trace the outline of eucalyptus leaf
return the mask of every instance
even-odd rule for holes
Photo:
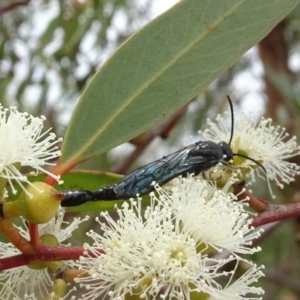
[[[83,93],[70,122],[62,150],[62,164],[70,166],[90,157],[100,154],[138,135],[162,120],[189,101],[230,66],[246,51],[261,39],[283,18],[298,4],[299,0],[228,0],[224,1],[214,0],[182,0],[171,9],[154,20],[126,41],[100,69],[95,75]]]

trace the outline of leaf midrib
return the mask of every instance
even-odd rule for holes
[[[148,81],[139,88],[133,96],[129,97],[128,100],[124,101],[120,108],[113,113],[111,117],[103,124],[99,130],[85,145],[85,146],[80,149],[74,156],[69,159],[69,161],[76,161],[76,158],[81,156],[86,150],[90,148],[95,141],[111,124],[122,112],[128,106],[152,83],[158,78],[176,62],[196,44],[208,34],[212,32],[221,22],[223,20],[240,7],[246,0],[241,0],[241,1],[228,10],[228,12],[222,15],[222,17],[216,20],[213,24],[209,26],[209,31],[207,31],[202,34],[198,38],[194,40],[180,51],[178,55],[177,55],[167,64],[159,71],[161,72],[157,72],[151,77],[150,77]]]

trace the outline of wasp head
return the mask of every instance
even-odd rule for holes
[[[227,143],[223,141],[219,143],[219,145],[222,149],[223,153],[225,157],[224,158],[225,161],[228,162],[232,159],[233,159],[233,154],[232,150],[229,145],[228,143],[227,145]]]

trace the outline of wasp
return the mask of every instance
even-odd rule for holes
[[[128,199],[136,196],[137,194],[142,195],[147,194],[154,190],[154,182],[162,186],[178,176],[186,177],[189,174],[197,175],[210,169],[220,163],[228,165],[234,156],[241,156],[254,162],[262,168],[266,172],[265,168],[257,161],[241,154],[233,153],[230,145],[233,137],[234,129],[234,119],[233,106],[230,97],[227,96],[229,102],[231,113],[231,131],[229,143],[223,141],[216,143],[209,141],[199,141],[162,158],[141,167],[124,176],[120,181],[110,186],[105,186],[95,191],[80,190],[78,191],[64,191],[64,198],[60,205],[64,207],[80,205],[89,201]]]

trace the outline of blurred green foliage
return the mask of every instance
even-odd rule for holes
[[[35,115],[45,115],[48,120],[49,126],[62,135],[65,129],[60,127],[68,121],[61,119],[64,112],[70,119],[70,113],[73,109],[75,103],[87,82],[110,53],[121,43],[139,26],[147,21],[147,0],[140,6],[133,0],[86,1],[40,0],[38,1],[30,1],[27,5],[15,7],[11,10],[1,14],[0,25],[0,101],[5,107],[16,103],[20,110],[27,111]],[[12,1],[1,1],[0,9],[10,4]]]

